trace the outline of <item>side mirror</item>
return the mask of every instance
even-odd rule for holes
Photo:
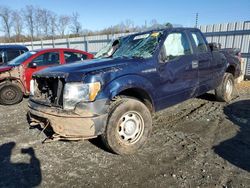
[[[165,47],[162,47],[162,48],[159,55],[159,62],[161,63],[165,63],[169,60],[166,54]]]
[[[29,63],[29,66],[27,67],[32,68],[36,68],[37,66],[38,65],[34,62]]]

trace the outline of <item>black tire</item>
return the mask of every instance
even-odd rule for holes
[[[215,93],[216,99],[217,101],[226,102],[230,102],[232,100],[234,92],[234,79],[233,75],[229,73],[225,73],[222,81],[220,85],[215,89]]]
[[[0,87],[0,104],[7,105],[11,105],[16,104],[22,101],[23,97],[23,93],[21,89],[16,85],[12,84],[7,84]]]
[[[123,155],[126,154],[130,154],[134,153],[142,147],[145,143],[147,139],[150,135],[152,130],[152,121],[151,114],[147,107],[141,102],[135,99],[129,98],[118,98],[111,106],[107,123],[106,129],[104,133],[101,137],[104,143],[108,149],[117,154]]]

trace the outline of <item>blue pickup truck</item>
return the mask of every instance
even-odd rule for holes
[[[214,89],[216,97],[219,101],[231,101],[234,88],[234,79],[236,68],[229,64],[224,54],[212,45],[209,45],[200,30],[193,28],[168,28],[170,29],[155,30],[139,33],[120,38],[114,41],[96,55],[96,59],[88,60],[83,63],[77,63],[49,68],[34,74],[31,83],[31,95],[29,101],[29,113],[31,126],[37,123],[45,127],[50,126],[55,134],[50,138],[55,140],[60,139],[76,140],[81,139],[90,139],[100,135],[107,148],[118,154],[131,154],[141,148],[150,135],[152,128],[152,113],[166,108],[186,100],[203,94]]]

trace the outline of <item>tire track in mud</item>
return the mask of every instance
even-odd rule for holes
[[[155,127],[157,128],[159,124],[163,124],[169,128],[170,128],[181,122],[188,120],[194,120],[194,121],[198,120],[213,121],[217,120],[221,121],[225,116],[223,112],[223,108],[226,104],[227,103],[217,102],[201,99],[191,99],[187,101],[182,103],[181,105],[177,105],[173,107],[171,107],[171,110],[164,110],[161,112],[155,114],[153,119]]]
[[[157,113],[154,116],[154,124],[156,125],[164,123],[166,125],[170,128],[171,127],[175,124],[185,119],[193,117],[195,118],[195,116],[194,115],[201,109],[205,106],[211,102],[205,100],[199,99],[191,99],[180,105],[181,104],[179,104],[170,108]]]

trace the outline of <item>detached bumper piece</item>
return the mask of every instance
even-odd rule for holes
[[[106,122],[107,116],[106,114],[100,115],[95,115],[88,111],[84,110],[77,112],[74,111],[70,112],[65,111],[61,109],[50,107],[45,106],[29,101],[29,113],[28,113],[30,120],[30,126],[34,126],[39,124],[44,130],[50,127],[53,129],[54,134],[43,142],[62,140],[78,140],[94,138],[98,136],[104,129]]]

